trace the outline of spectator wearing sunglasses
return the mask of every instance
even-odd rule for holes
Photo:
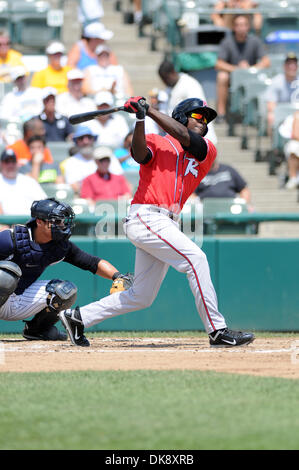
[[[97,136],[86,126],[79,126],[76,130],[73,136],[73,140],[77,150],[73,156],[67,158],[62,164],[64,174],[65,182],[71,185],[75,193],[79,195],[82,180],[96,171],[97,167],[93,157],[93,152],[95,141]]]

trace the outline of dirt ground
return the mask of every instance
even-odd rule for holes
[[[209,347],[207,338],[122,338],[98,338],[91,339],[91,346],[87,348],[81,348],[71,345],[69,341],[63,342],[50,342],[28,341],[21,339],[1,339],[0,346],[0,372],[25,372],[83,370],[134,370],[141,369],[164,370],[210,370],[221,372],[299,379],[299,340],[289,337],[258,338],[250,345],[238,348],[214,349]]]

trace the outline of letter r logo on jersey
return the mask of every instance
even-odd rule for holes
[[[198,162],[194,159],[193,158],[189,158],[187,157],[188,161],[189,160],[184,176],[188,175],[190,172],[193,176],[197,177],[198,175],[198,170],[195,168],[198,166]]]

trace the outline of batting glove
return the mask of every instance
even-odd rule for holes
[[[131,113],[135,113],[136,115],[137,120],[144,120],[149,106],[146,102],[145,98],[140,96],[136,96],[138,97],[132,97],[128,99],[124,105],[125,111]]]

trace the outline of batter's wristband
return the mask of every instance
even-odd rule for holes
[[[140,118],[136,118],[136,122],[144,122],[145,120],[145,118],[139,119]]]

